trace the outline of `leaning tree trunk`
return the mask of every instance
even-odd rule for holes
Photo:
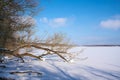
[[[22,61],[23,62],[24,62],[24,58],[22,57],[27,56],[37,58],[37,59],[42,60],[43,57],[49,55],[53,55],[54,54],[61,58],[62,59],[67,62],[69,62],[71,58],[75,58],[75,54],[69,53],[68,54],[67,50],[74,46],[70,45],[58,44],[50,44],[52,45],[49,44],[41,43],[43,45],[39,45],[40,43],[38,44],[34,43],[30,43],[32,44],[25,44],[16,48],[11,50],[3,48],[3,50],[1,47],[0,52],[1,53],[5,55],[11,55],[21,59]],[[20,48],[21,49],[25,49],[26,48],[36,48],[37,49],[46,51],[46,53],[43,53],[37,56],[33,54],[35,53],[26,52],[22,54],[19,53]],[[55,47],[55,49],[50,47],[49,49],[48,45],[51,46],[56,45],[56,47],[59,46],[61,47],[61,50],[60,48],[56,49]],[[62,48],[63,46],[64,48],[63,50]],[[68,58],[66,58],[67,55]],[[80,52],[81,54],[81,51]]]

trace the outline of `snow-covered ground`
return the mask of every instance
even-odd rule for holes
[[[0,71],[0,77],[6,77],[13,78],[16,80],[120,80],[120,47],[76,47],[69,51],[74,52],[82,50],[80,49],[84,49],[84,50],[79,56],[79,58],[75,59],[73,63],[69,63],[60,61],[55,61],[51,60],[43,61],[34,60],[24,63],[20,63],[13,61],[8,61],[5,66],[7,67],[4,67],[4,64],[1,64]],[[17,73],[18,72],[24,72],[22,73]],[[87,57],[87,59],[83,59]],[[17,72],[16,73],[12,73],[15,72]],[[27,72],[29,73],[24,73]],[[11,73],[8,73],[9,72]],[[36,73],[37,72],[39,73]]]

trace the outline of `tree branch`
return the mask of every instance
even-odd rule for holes
[[[55,54],[65,61],[68,62],[68,60],[62,55],[64,54],[68,54],[70,56],[71,53],[67,53],[67,50],[61,50],[61,52],[59,48],[56,52],[53,47],[52,49],[41,46],[40,46],[33,44],[26,44],[21,46],[20,46],[15,49],[11,50],[8,50],[10,51],[6,53],[8,54],[13,53],[10,55],[12,55],[19,58],[24,62],[24,61],[23,57],[26,56],[28,56],[36,58],[40,60],[43,60],[41,59],[43,56]],[[34,55],[30,53],[26,53],[28,52],[22,54],[16,53],[14,52],[18,51],[19,53],[19,50],[23,48],[23,49],[26,48],[31,48],[32,47],[46,51],[48,52],[46,54],[42,54],[38,56]]]
[[[36,56],[32,54],[28,53],[23,53],[25,54],[20,54],[21,57],[28,56],[36,58],[40,60],[42,60],[40,56]]]

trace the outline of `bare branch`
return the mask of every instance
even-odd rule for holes
[[[66,59],[61,55],[59,54],[62,53],[67,53],[65,52],[59,51],[55,51],[51,49],[39,46],[38,46],[31,44],[28,44],[21,46],[13,50],[13,52],[18,50],[22,48],[28,47],[32,47],[43,50],[51,52],[58,55],[58,56],[68,62],[67,59]],[[45,56],[50,54],[50,53],[39,55],[41,56],[37,56],[27,53],[23,53],[25,54],[20,54],[18,55],[22,57],[23,56],[29,56],[34,57],[40,59],[42,59],[39,57]]]
[[[21,57],[28,56],[36,58],[40,60],[42,60],[40,56],[36,56],[32,54],[28,53],[23,53],[25,54],[20,54]]]

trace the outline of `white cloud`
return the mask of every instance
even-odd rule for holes
[[[41,22],[48,23],[48,19],[45,17],[44,17],[40,19]]]
[[[55,27],[60,27],[68,25],[67,24],[67,19],[65,18],[57,18],[53,19],[49,21],[49,25]]]
[[[66,18],[57,18],[49,19],[45,17],[44,17],[40,19],[41,22],[46,24],[52,27],[62,27],[67,25],[68,19]]]
[[[120,20],[118,19],[107,19],[109,20],[101,21],[100,25],[105,28],[118,29],[120,28]]]

